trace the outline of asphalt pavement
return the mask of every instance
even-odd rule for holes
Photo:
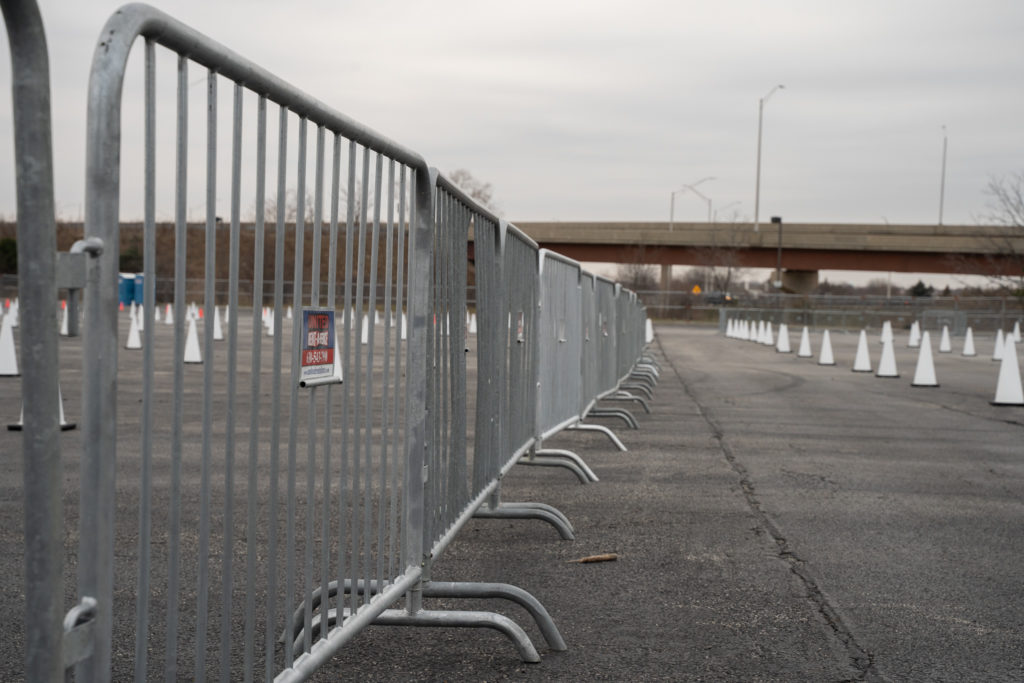
[[[851,372],[857,336],[832,331],[836,367],[817,366],[818,336],[814,335],[815,359],[800,359],[754,343],[725,339],[715,328],[660,324],[652,350],[663,368],[649,415],[635,410],[640,430],[606,419],[630,450],[619,453],[600,433],[561,433],[546,445],[573,450],[585,459],[601,481],[581,486],[567,470],[518,466],[503,480],[502,499],[538,501],[557,506],[574,523],[576,540],[561,541],[553,528],[537,521],[471,520],[434,567],[434,580],[507,582],[529,590],[545,604],[569,647],[564,653],[550,650],[524,611],[493,601],[425,601],[430,609],[491,609],[511,616],[526,629],[542,655],[540,664],[523,664],[505,637],[491,631],[373,626],[344,648],[314,680],[409,681],[584,680],[836,681],[857,680],[930,681],[1024,680],[1024,408],[991,407],[999,364],[990,361],[991,338],[977,337],[978,358],[935,354],[938,388],[911,387],[916,351],[905,347],[905,333],[897,332],[898,380]],[[6,613],[12,614],[0,678],[16,681],[20,667],[19,443],[13,432],[0,435],[2,462],[2,598]],[[69,417],[81,412],[74,341],[62,343],[62,383]],[[17,419],[17,379],[0,383],[0,407],[6,420]],[[580,564],[571,560],[603,553],[617,553],[616,561]],[[73,461],[79,432],[65,433],[65,459]],[[74,466],[68,463],[68,495],[77,494]],[[877,336],[871,342],[872,361],[878,363]]]

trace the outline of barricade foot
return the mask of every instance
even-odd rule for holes
[[[622,419],[630,429],[639,429],[638,424],[630,412],[624,409],[606,408],[599,408],[595,407],[590,410],[587,415],[589,417],[614,417]]]
[[[574,540],[574,532],[568,518],[554,507],[542,503],[526,502],[503,503],[495,508],[484,506],[478,509],[473,516],[477,518],[488,519],[537,519],[545,521],[554,526],[563,540]]]
[[[653,400],[653,392],[650,386],[644,383],[636,384],[629,383],[631,384],[623,384],[621,387],[622,390],[631,391],[636,391],[642,394],[646,400]]]
[[[579,423],[568,428],[569,430],[590,431],[597,431],[606,435],[613,443],[617,449],[624,452],[628,450],[618,437],[608,428],[602,425],[586,424]]]
[[[600,400],[609,401],[630,401],[639,402],[647,414],[651,412],[649,407],[645,400],[641,397],[633,395],[626,391],[619,391]]]
[[[414,614],[401,610],[386,610],[372,623],[379,625],[442,627],[488,628],[496,630],[507,636],[515,645],[522,660],[528,663],[540,663],[540,657],[525,631],[509,618],[496,613],[471,611],[438,611],[422,610]]]
[[[449,582],[423,581],[421,585],[423,598],[455,598],[504,599],[518,604],[530,614],[551,650],[565,651],[567,647],[557,627],[542,603],[530,593],[514,585],[501,583]],[[371,595],[379,593],[379,586],[376,580],[367,581],[346,579],[344,583],[344,595],[350,595],[354,591],[360,595],[365,594],[368,587]],[[295,628],[291,636],[298,647],[302,640],[303,618],[305,606],[303,601],[294,612],[292,623]],[[321,589],[317,588],[311,595],[312,611],[317,612],[321,604]],[[337,597],[337,581],[331,581],[328,588],[329,598]],[[319,635],[320,621],[318,613],[313,616],[314,638]],[[334,624],[335,616],[332,609],[327,623]],[[280,642],[286,642],[286,633],[281,633]]]
[[[570,470],[577,476],[581,483],[599,482],[598,477],[586,464],[581,457],[571,451],[559,449],[542,449],[537,451],[532,455],[526,454],[518,460],[518,464],[529,465],[562,467]]]
[[[565,651],[567,647],[557,627],[547,611],[539,600],[527,591],[511,584],[497,583],[451,582],[438,582],[430,581],[423,584],[423,597],[504,599],[514,602],[522,607],[531,615],[546,641],[550,649],[557,651]]]

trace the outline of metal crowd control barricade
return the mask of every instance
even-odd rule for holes
[[[548,254],[544,289],[538,245],[476,204],[412,151],[332,110],[194,30],[145,5],[127,5],[108,21],[95,52],[89,84],[85,239],[77,246],[87,259],[83,353],[83,425],[77,554],[72,561],[79,603],[62,618],[63,527],[56,368],[55,248],[45,46],[37,8],[29,1],[2,0],[14,60],[20,254],[24,261],[22,334],[34,341],[24,361],[26,510],[26,679],[59,680],[71,665],[78,681],[173,679],[305,680],[369,624],[489,627],[508,635],[525,661],[540,660],[527,635],[509,618],[488,612],[423,610],[424,597],[503,598],[527,608],[552,650],[566,648],[551,618],[534,596],[507,584],[432,582],[431,567],[468,519],[475,515],[544,518],[571,538],[571,524],[558,510],[538,503],[500,503],[500,480],[555,424],[538,423],[536,378],[540,364],[567,362],[569,371],[586,367],[579,264]],[[143,45],[142,178],[144,283],[142,353],[134,357],[117,349],[126,322],[116,306],[122,174],[140,170],[122,166],[122,92],[132,46],[141,36]],[[190,86],[205,82],[202,260],[188,263],[190,170]],[[466,341],[467,240],[476,231],[481,336],[474,441],[469,443]],[[564,424],[602,384],[577,377],[562,389],[543,388],[546,419]],[[616,336],[614,299],[603,305],[593,284],[592,309],[605,342],[594,358],[614,368]],[[157,276],[173,282],[173,324],[154,325]],[[173,107],[159,107],[157,71],[165,57],[175,88]],[[157,243],[156,214],[169,208],[176,218],[172,244]],[[255,189],[255,223],[242,226],[242,187],[247,174]],[[229,135],[220,135],[219,89],[231,89]],[[275,212],[268,221],[267,168],[276,166]],[[203,283],[202,308],[186,305],[189,280]],[[157,188],[158,168],[174,181],[170,201]],[[251,300],[240,294],[241,270],[252,272]],[[277,114],[277,138],[268,144],[268,107]],[[537,307],[542,290],[552,312],[542,321]],[[241,243],[252,243],[252,265],[241,262]],[[292,186],[296,200],[294,225],[285,199]],[[226,335],[217,331],[221,303],[228,317]],[[216,288],[222,266],[227,255],[226,292]],[[157,141],[174,130],[168,154]],[[196,83],[188,75],[197,66],[206,74]],[[217,209],[230,209],[223,228]]]
[[[467,503],[463,342],[466,215],[445,196],[422,157],[325,106],[213,41],[152,8],[133,4],[118,11],[103,30],[90,77],[87,153],[86,236],[96,246],[86,295],[84,443],[78,592],[97,601],[95,651],[75,669],[79,680],[144,679],[162,669],[168,678],[304,680],[369,623],[492,626],[512,635],[525,659],[539,659],[526,637],[499,619],[475,613],[433,613],[421,609],[427,552],[456,532]],[[156,274],[157,49],[166,49],[176,64],[174,171],[174,343],[162,343],[155,325],[145,325],[141,377],[119,375],[117,289],[122,84],[131,46],[139,36],[145,40],[144,315],[152,317]],[[186,264],[190,75],[193,65],[206,72],[205,240],[202,366],[186,366]],[[240,304],[238,293],[243,151],[256,188],[253,278],[251,309]],[[218,125],[218,85],[232,88],[228,231],[218,227]],[[217,238],[229,240],[229,324],[224,351],[214,343]],[[277,110],[276,225],[266,226],[267,106]],[[118,390],[141,383],[139,415],[118,413]],[[264,245],[273,236],[273,302],[263,300]],[[137,537],[135,553],[113,555],[114,543],[124,535]],[[297,224],[286,223],[285,196],[295,186]],[[269,303],[272,339],[264,349],[263,308]],[[289,301],[285,299],[286,251],[292,255]],[[245,101],[255,103],[255,126],[245,126]],[[114,585],[114,576],[135,575],[134,585]],[[131,641],[135,657],[111,656]],[[137,417],[140,433],[117,432]],[[287,305],[297,316],[289,329],[284,313]],[[119,462],[117,454],[137,451],[139,457]],[[405,610],[388,609],[405,596]],[[115,463],[128,477],[116,482]]]
[[[64,617],[62,469],[59,438],[58,331],[52,310],[56,300],[56,232],[53,191],[53,164],[48,56],[44,29],[38,6],[31,0],[4,0],[0,2],[11,53],[17,218],[18,280],[20,304],[21,382],[23,403],[22,460],[25,549],[25,606],[23,615],[25,651],[24,678],[31,681],[62,681],[65,663],[89,655],[89,632],[94,625],[91,599],[84,602]]]
[[[536,424],[535,431],[536,441],[529,458],[522,460],[527,464],[554,464],[566,467],[573,471],[581,482],[596,481],[597,477],[579,456],[569,450],[544,448],[543,442],[559,432],[567,429],[599,431],[607,436],[620,451],[627,449],[612,431],[603,426],[582,423],[585,414],[580,411],[583,393],[583,297],[581,283],[582,270],[578,262],[548,250],[541,250],[539,264],[539,286],[538,323],[534,331],[538,353],[536,372]]]

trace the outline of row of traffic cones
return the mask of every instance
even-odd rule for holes
[[[1013,331],[1005,334],[998,332],[992,359],[1001,363],[993,405],[1024,405],[1024,393],[1015,346],[1021,329],[1016,323]],[[922,332],[916,321],[911,328],[912,347],[920,348],[911,386],[918,387],[938,387],[930,336],[927,331]],[[726,336],[773,346],[771,323],[734,320],[730,319],[727,323]],[[876,377],[899,378],[895,362],[894,339],[890,322],[885,321],[880,338],[883,347]],[[861,330],[853,367],[854,372],[872,372],[866,330]],[[822,341],[818,365],[835,365],[829,330],[822,333]],[[781,322],[778,332],[778,341],[774,343],[777,352],[790,353],[788,326]],[[797,357],[806,358],[813,357],[808,328],[803,326]],[[976,356],[972,330],[968,327],[962,353],[966,357]],[[939,353],[952,353],[948,327],[944,325],[939,347]]]

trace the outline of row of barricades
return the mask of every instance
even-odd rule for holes
[[[547,250],[467,197],[416,153],[345,117],[173,18],[145,5],[124,6],[104,26],[89,77],[85,237],[74,246],[84,295],[81,483],[75,551],[66,552],[57,417],[54,237],[47,64],[41,19],[32,0],[2,0],[14,60],[20,257],[40,267],[21,269],[22,340],[32,340],[23,375],[26,524],[26,680],[59,680],[73,667],[77,681],[166,679],[305,680],[368,625],[484,626],[505,632],[526,662],[540,660],[533,643],[516,623],[499,613],[425,609],[425,598],[501,597],[526,607],[552,650],[566,648],[553,620],[534,596],[511,585],[430,581],[432,566],[471,517],[543,518],[570,539],[573,525],[557,508],[542,503],[501,501],[500,481],[517,462],[568,467],[582,482],[597,480],[580,456],[544,444],[562,429],[600,429],[624,449],[610,429],[584,421],[594,415],[637,421],[617,400],[647,407],[658,369],[643,353],[651,330],[637,295]],[[140,353],[119,353],[118,301],[119,177],[129,172],[143,176],[143,316],[153,320],[157,261],[174,264],[173,341],[142,325]],[[215,320],[218,241],[228,240],[230,312],[222,343],[214,345],[215,325],[202,325],[202,364],[186,365],[186,215],[189,168],[205,165],[206,201],[204,320]],[[121,166],[123,84],[132,45],[142,37],[144,168]],[[252,292],[264,292],[264,252],[273,260],[272,296],[238,306],[242,170],[256,177]],[[173,171],[174,251],[156,252],[157,166]],[[206,155],[190,160],[189,100],[196,65],[205,73]],[[267,186],[274,182],[279,197],[297,186],[297,225],[287,224],[285,202],[278,202],[274,245],[264,243]],[[176,95],[166,112],[156,94],[158,67],[173,60]],[[263,335],[265,305],[278,316],[292,305],[296,322],[269,339]],[[218,135],[218,84],[232,88],[231,135]],[[470,284],[477,290],[478,333],[472,348],[464,317]],[[65,614],[63,580],[66,564],[76,577],[76,605]],[[156,120],[175,133],[171,153],[159,154]],[[381,325],[364,324],[353,302],[384,312]],[[217,151],[231,159],[230,178],[217,180]],[[268,134],[268,110],[277,110],[277,135]],[[230,204],[230,218],[219,228],[218,205]]]

